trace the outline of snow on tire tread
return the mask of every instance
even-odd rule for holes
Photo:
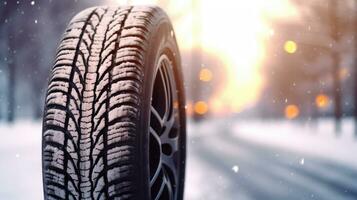
[[[65,32],[57,53],[49,83],[46,101],[43,131],[43,174],[46,199],[128,199],[134,195],[136,188],[132,182],[135,178],[135,167],[134,160],[136,132],[136,123],[140,115],[139,111],[143,74],[143,52],[146,48],[147,30],[150,20],[159,9],[152,7],[97,7],[85,10],[73,18]]]

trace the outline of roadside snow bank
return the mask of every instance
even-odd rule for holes
[[[283,120],[273,121],[239,121],[235,122],[232,128],[234,136],[238,137],[238,138],[262,145],[269,146],[287,151],[296,152],[335,161],[344,164],[355,167],[357,167],[357,160],[354,153],[357,152],[357,137],[354,136],[354,128],[352,119],[347,119],[342,122],[342,131],[338,136],[334,131],[334,124],[332,119],[318,120],[315,125]]]

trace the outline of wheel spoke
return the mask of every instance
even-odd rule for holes
[[[159,145],[161,145],[161,141],[160,137],[155,130],[151,127],[150,128],[149,127],[151,136],[153,136]]]
[[[167,185],[166,181],[167,183],[165,175],[163,179],[162,180],[162,184],[161,182],[160,188],[155,198],[155,200],[158,200],[161,196],[165,188],[166,183]]]
[[[164,120],[160,115],[158,111],[152,106],[151,107],[151,112],[159,122],[162,127],[164,123]]]
[[[174,116],[174,114],[171,119],[165,123],[165,127],[166,127],[164,132],[162,133],[160,137],[162,145],[163,144],[169,144],[171,148],[173,153],[176,153],[174,152],[178,151],[178,135],[175,135],[177,136],[171,138],[170,135],[169,135],[172,130],[172,129],[176,128],[175,125],[176,120]],[[176,131],[178,130],[173,130]]]
[[[165,126],[165,130],[164,131],[161,135],[165,137],[169,137],[169,134],[172,129],[174,126],[176,121],[174,116],[173,115],[170,119],[164,122],[163,126]]]
[[[160,156],[155,172],[150,181],[150,186],[152,186],[153,185],[160,174],[160,172],[162,169],[162,157]],[[155,130],[150,127],[150,137],[156,138],[155,139],[160,149],[160,153],[162,151],[161,148],[161,143],[160,138],[156,132]],[[151,167],[153,167],[152,165]]]
[[[153,185],[156,181],[159,176],[162,169],[162,165],[161,160],[158,166],[157,170],[156,170],[154,175],[150,181],[150,187],[153,186]]]
[[[165,97],[165,110],[164,119],[166,120],[171,116],[169,116],[171,112],[172,102],[172,97],[171,99],[172,92],[171,83],[169,74],[167,70],[167,62],[165,61],[163,61],[163,64],[161,68],[160,73],[162,77],[164,85]]]
[[[168,190],[169,196],[169,200],[172,200],[173,194],[172,184],[171,183],[168,179],[167,174],[165,175],[166,185]]]
[[[175,200],[178,184],[179,175],[178,168],[181,162],[179,159],[179,148],[180,134],[177,133],[180,129],[179,124],[179,118],[178,107],[172,102],[178,102],[178,96],[176,92],[176,86],[173,74],[172,64],[168,57],[164,55],[159,59],[158,68],[155,81],[157,85],[158,90],[153,92],[155,96],[151,105],[151,115],[150,130],[149,129],[150,135],[155,141],[151,141],[152,145],[156,144],[156,143],[160,145],[160,152],[155,152],[159,149],[155,147],[150,147],[150,159],[154,159],[150,167],[150,186],[152,193],[152,199],[156,199]],[[153,151],[152,148],[156,148]],[[154,154],[159,153],[160,155]]]
[[[172,173],[173,173],[174,182],[175,186],[177,182],[177,168],[172,157],[173,156],[162,155],[162,164],[166,166],[171,172]]]

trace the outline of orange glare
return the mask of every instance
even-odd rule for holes
[[[329,97],[323,94],[320,94],[316,96],[315,102],[317,106],[317,107],[322,108],[324,108],[328,106],[329,102]]]
[[[201,69],[199,74],[199,78],[201,81],[208,82],[212,80],[212,76],[213,76],[211,71],[209,69],[205,68],[203,69]]]
[[[195,103],[194,107],[194,111],[198,114],[202,115],[206,113],[207,113],[208,109],[208,107],[207,103],[206,103],[203,101],[199,101]]]
[[[288,119],[293,119],[297,117],[298,117],[300,111],[299,110],[298,106],[292,104],[285,107],[285,117]]]

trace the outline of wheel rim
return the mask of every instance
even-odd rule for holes
[[[180,129],[179,110],[177,90],[173,72],[173,66],[167,54],[162,54],[159,59],[156,67],[157,71],[155,77],[154,86],[151,104],[150,131],[149,155],[150,165],[150,184],[151,200],[176,200],[179,182],[179,163],[181,163],[180,156]]]

